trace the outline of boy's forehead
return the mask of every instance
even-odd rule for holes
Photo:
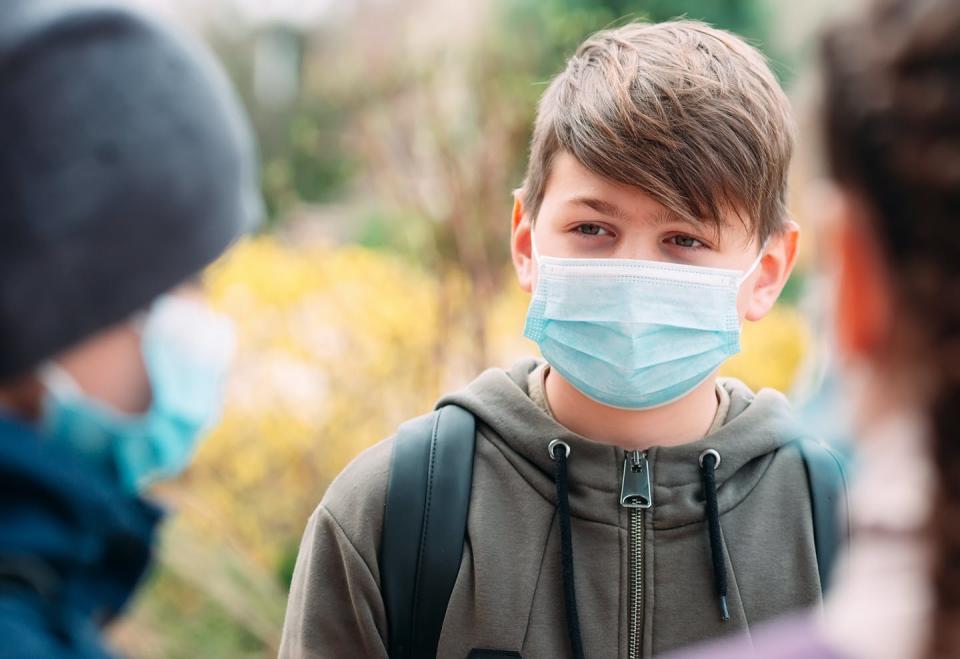
[[[666,206],[642,188],[611,180],[589,170],[568,152],[561,152],[555,159],[547,178],[544,197],[544,206],[553,206],[566,210],[590,210],[608,217],[629,221],[636,221],[657,226],[683,224],[701,231],[710,231],[717,239],[728,233],[749,232],[752,225],[743,219],[743,214],[732,209],[723,213],[717,222],[690,217]]]

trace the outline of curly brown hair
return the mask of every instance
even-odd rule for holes
[[[935,604],[926,656],[937,659],[960,657],[960,3],[955,0],[876,0],[858,17],[834,27],[823,40],[825,87],[824,128],[827,157],[833,178],[867,202],[874,227],[895,277],[895,303],[906,329],[908,355],[923,371],[932,431],[932,456],[938,475],[937,494],[928,528],[934,553],[931,581]]]

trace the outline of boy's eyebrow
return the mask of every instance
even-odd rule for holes
[[[586,196],[576,196],[568,200],[570,204],[587,206],[597,212],[618,219],[627,219],[627,215],[620,207],[613,203],[602,199]],[[652,223],[657,226],[675,223],[681,223],[693,227],[702,228],[703,224],[680,214],[668,208],[661,208],[652,218]]]
[[[620,219],[624,219],[626,215],[620,207],[612,203],[597,198],[585,196],[577,196],[570,199],[568,203],[586,206],[601,214]]]
[[[674,223],[681,223],[693,226],[702,226],[702,224],[669,209],[665,208],[656,213],[653,218],[653,223],[657,226]]]

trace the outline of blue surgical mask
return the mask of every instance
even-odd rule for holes
[[[740,351],[740,320],[736,304],[741,284],[758,267],[763,252],[746,272],[653,261],[618,259],[583,259],[540,256],[533,245],[538,264],[538,280],[527,314],[524,335],[538,344],[544,359],[585,396],[608,406],[636,410],[662,406],[686,396],[715,372],[723,361]]]
[[[146,314],[142,325],[141,348],[152,393],[151,407],[142,415],[123,414],[86,395],[66,371],[52,362],[41,369],[40,378],[46,388],[41,424],[46,436],[86,462],[92,468],[119,480],[120,485],[131,492],[138,492],[156,480],[175,476],[187,466],[201,437],[217,420],[222,407],[223,392],[234,348],[233,326],[230,321],[198,301],[176,296],[167,296],[158,300]]]

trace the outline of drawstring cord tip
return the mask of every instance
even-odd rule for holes
[[[725,595],[720,596],[721,616],[722,621],[725,622],[729,621],[730,618],[727,600],[727,598]]]

